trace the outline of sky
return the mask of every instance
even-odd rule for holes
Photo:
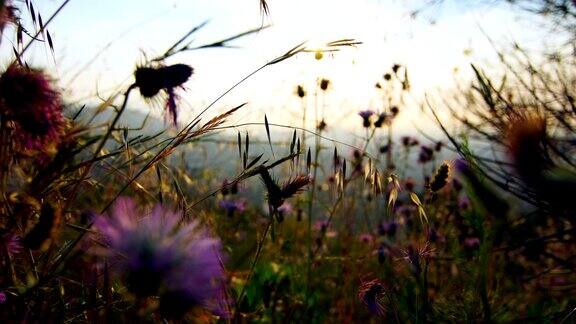
[[[531,46],[541,46],[543,30],[530,19],[506,5],[467,5],[457,0],[449,1],[441,7],[427,8],[414,19],[410,13],[424,2],[415,0],[269,0],[270,16],[263,21],[257,0],[72,0],[49,27],[55,46],[54,55],[42,44],[36,45],[26,59],[31,65],[45,67],[52,72],[70,101],[96,103],[103,97],[126,88],[133,81],[132,74],[137,65],[163,52],[193,27],[207,20],[207,25],[190,38],[198,45],[218,40],[259,26],[263,23],[273,25],[267,29],[233,42],[234,48],[201,50],[181,53],[169,59],[165,64],[184,63],[193,67],[195,72],[182,92],[180,106],[183,121],[194,116],[210,102],[250,72],[303,41],[311,45],[344,38],[354,38],[363,44],[328,55],[318,62],[312,54],[302,54],[262,70],[228,95],[209,112],[208,117],[245,102],[247,106],[233,117],[232,123],[261,122],[265,112],[272,123],[295,124],[300,120],[302,104],[294,94],[296,85],[302,84],[311,93],[319,78],[331,79],[330,91],[322,100],[325,104],[324,115],[329,125],[352,129],[361,123],[356,111],[368,109],[379,110],[383,108],[382,94],[373,87],[394,64],[400,64],[408,68],[412,89],[404,103],[403,111],[397,123],[400,130],[406,132],[421,124],[424,128],[431,122],[420,115],[418,106],[425,94],[451,90],[455,79],[466,80],[471,74],[470,63],[482,64],[489,68],[495,61],[495,51],[489,43],[486,34],[503,47],[514,41]],[[130,108],[162,114],[162,105],[144,102],[136,96],[130,100]],[[61,2],[53,0],[32,1],[43,17],[49,16]],[[315,106],[309,95],[308,106]],[[10,53],[2,45],[4,54]]]

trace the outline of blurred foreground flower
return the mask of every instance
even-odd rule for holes
[[[40,70],[11,66],[0,76],[0,115],[7,120],[14,122],[14,135],[25,149],[40,149],[47,144],[57,144],[63,131],[64,119],[60,99],[60,94],[55,90],[48,77]]]
[[[107,248],[102,252],[106,257],[114,257],[113,267],[125,281],[129,291],[140,297],[160,295],[160,311],[165,317],[176,318],[181,317],[190,309],[198,306],[203,307],[220,316],[226,316],[225,304],[222,287],[224,276],[220,253],[221,245],[219,240],[212,237],[196,222],[180,225],[181,214],[164,209],[161,205],[155,206],[151,213],[141,212],[130,198],[119,198],[115,204],[110,215],[97,215],[94,223],[95,227],[104,237]]]

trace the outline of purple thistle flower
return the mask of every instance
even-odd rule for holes
[[[387,153],[390,149],[390,145],[386,144],[387,145],[383,145],[379,148],[379,152],[382,154],[383,154]]]
[[[434,155],[434,150],[431,148],[427,146],[421,146],[421,149],[419,154],[418,161],[419,163],[424,164],[432,160],[432,159]]]
[[[15,234],[11,233],[7,233],[2,236],[1,239],[2,250],[0,253],[7,253],[11,256],[19,253],[22,251],[23,247],[21,240],[21,237]]]
[[[394,236],[396,233],[398,227],[398,223],[395,221],[388,221],[390,222],[385,222],[380,225],[379,230],[379,234],[381,235],[385,235]]]
[[[63,131],[64,119],[60,102],[60,94],[53,87],[50,81],[42,71],[19,67],[11,66],[0,76],[0,115],[10,121],[14,122],[14,135],[25,149],[41,149],[47,144],[56,144],[60,142],[60,138]]]
[[[4,291],[0,291],[0,304],[2,304],[6,303],[7,299],[7,296],[5,292]]]
[[[233,216],[235,212],[243,212],[246,208],[246,201],[241,199],[237,200],[222,200],[219,202],[219,206],[224,209],[226,210],[228,216],[231,217]]]
[[[384,124],[388,123],[390,120],[389,116],[385,113],[380,113],[378,116],[377,120],[374,122],[374,126],[377,128],[381,128]]]
[[[292,205],[289,202],[285,201],[277,210],[277,219],[279,223],[283,222],[285,216],[290,214],[291,212],[292,214],[293,209]]]
[[[435,145],[435,151],[441,151],[444,146],[444,143],[442,141],[438,141]]]
[[[406,146],[410,146],[412,139],[410,136],[402,136],[401,139],[402,145],[408,147]]]
[[[220,316],[226,316],[222,285],[224,273],[221,263],[221,244],[219,239],[211,237],[196,221],[181,225],[181,214],[164,209],[161,205],[155,206],[151,212],[141,212],[131,198],[120,198],[115,203],[109,215],[97,215],[94,221],[95,228],[103,235],[107,248],[101,252],[105,257],[114,258],[113,269],[124,279],[129,291],[141,297],[160,295],[160,310],[166,317],[180,317],[193,307],[201,306]]]
[[[361,111],[357,114],[361,117],[365,119],[366,118],[368,118],[375,114],[376,113],[372,110],[363,110],[365,111]]]
[[[370,122],[370,117],[375,114],[375,112],[371,110],[363,110],[365,111],[361,111],[357,114],[363,119],[363,127],[367,128],[370,127],[371,123]]]
[[[460,210],[465,211],[469,209],[471,204],[471,202],[468,196],[462,196],[458,198],[458,206]]]
[[[465,175],[466,175],[471,172],[471,168],[467,160],[460,158],[458,159],[456,159],[453,164],[456,170],[461,173]]]
[[[417,208],[413,205],[410,205],[404,204],[399,206],[394,209],[395,213],[406,218],[410,218],[417,212]]]
[[[329,224],[328,220],[319,220],[315,222],[314,227],[316,230],[321,232],[324,233],[327,231]]]
[[[464,241],[464,246],[466,249],[473,250],[477,249],[480,245],[480,239],[477,237],[466,237]]]
[[[385,313],[385,309],[381,301],[382,298],[385,294],[385,290],[384,285],[377,279],[373,279],[375,280],[368,281],[361,284],[358,294],[358,298],[363,302],[372,313],[378,316],[383,316]]]
[[[386,261],[387,258],[390,254],[390,252],[387,246],[383,244],[380,244],[377,250],[378,261],[381,265],[382,264]]]
[[[436,228],[432,227],[428,230],[428,234],[427,237],[428,241],[434,243],[438,242],[441,243],[445,241],[445,239],[444,237]]]

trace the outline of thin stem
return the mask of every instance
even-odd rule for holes
[[[250,271],[246,280],[236,301],[236,315],[238,315],[239,307],[240,303],[243,298],[248,284],[252,277],[254,272],[262,250],[265,240],[273,222],[269,222],[267,225],[263,235],[258,243],[257,248],[256,254],[250,268]]]
[[[94,153],[90,161],[96,161],[101,151],[105,145],[121,116],[126,109],[129,96],[132,90],[136,88],[136,84],[132,84],[126,91],[124,95],[124,100],[122,105],[115,118],[108,129]],[[70,206],[71,202],[73,201],[74,197],[78,192],[80,186],[90,171],[93,164],[94,163],[90,163],[86,168],[82,174],[79,180],[71,192],[72,196],[68,201],[65,208],[67,210]]]

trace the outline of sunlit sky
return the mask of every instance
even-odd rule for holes
[[[528,19],[507,5],[457,6],[466,1],[452,1],[439,8],[430,8],[413,20],[409,13],[424,2],[413,0],[268,0],[271,14],[264,22],[273,24],[271,28],[233,42],[238,48],[202,50],[177,54],[166,63],[185,63],[194,67],[195,72],[182,93],[181,110],[184,119],[200,111],[206,104],[254,69],[303,41],[314,43],[352,37],[364,43],[356,48],[347,49],[316,62],[312,54],[301,55],[263,70],[227,96],[214,109],[213,114],[244,102],[250,103],[233,118],[233,122],[260,122],[265,111],[272,122],[290,124],[299,120],[300,103],[294,92],[296,85],[301,84],[310,90],[318,78],[329,78],[333,83],[327,101],[326,119],[329,125],[337,124],[345,128],[360,121],[354,112],[370,108],[375,110],[382,109],[381,95],[373,87],[395,62],[408,67],[412,87],[411,98],[418,100],[423,94],[451,88],[455,69],[459,70],[458,77],[465,79],[470,72],[469,63],[474,62],[489,66],[496,56],[483,31],[502,46],[517,41],[528,46],[540,46],[543,33],[533,19]],[[55,42],[55,61],[45,47],[38,45],[27,58],[31,65],[48,66],[70,98],[96,103],[95,93],[105,96],[131,83],[134,67],[145,59],[162,53],[194,26],[208,20],[209,24],[192,37],[197,45],[218,40],[261,25],[262,21],[258,0],[72,0],[49,28]],[[398,124],[401,129],[409,129],[419,119],[417,104],[408,102]],[[62,1],[32,1],[46,18]],[[129,107],[145,111],[150,106],[134,97]],[[157,105],[155,111],[162,112]]]

